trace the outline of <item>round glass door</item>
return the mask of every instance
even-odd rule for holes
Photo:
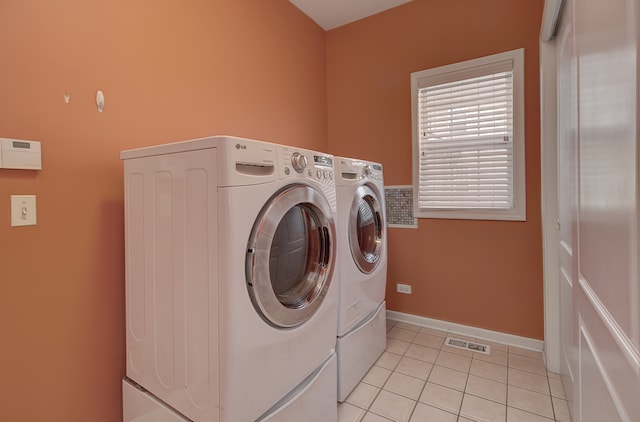
[[[349,220],[349,241],[351,253],[354,260],[359,269],[364,273],[371,273],[376,268],[382,253],[383,241],[383,214],[381,205],[377,195],[369,186],[364,185],[357,188],[351,208]]]
[[[335,257],[334,243],[335,229],[331,209],[325,197],[319,192],[307,185],[292,185],[275,194],[264,207],[254,225],[247,247],[246,266],[247,286],[252,303],[263,319],[273,326],[289,328],[303,323],[311,317],[322,303],[331,282]]]

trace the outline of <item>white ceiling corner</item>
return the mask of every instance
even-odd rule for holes
[[[409,2],[410,0],[288,0],[316,22],[320,26],[325,30],[330,30],[361,19]]]

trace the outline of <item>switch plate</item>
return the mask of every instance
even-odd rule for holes
[[[36,195],[11,195],[11,227],[20,226],[36,225]]]

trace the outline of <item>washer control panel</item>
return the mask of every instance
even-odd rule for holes
[[[334,181],[333,155],[290,147],[282,146],[279,150],[278,157],[280,164],[281,177],[290,177],[297,176],[312,179],[325,184],[332,184]]]

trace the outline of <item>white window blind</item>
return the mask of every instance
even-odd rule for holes
[[[417,173],[416,200],[418,210],[498,210],[513,211],[516,206],[516,190],[514,184],[514,151],[516,147],[514,103],[514,59],[502,60],[471,66],[461,66],[452,71],[421,73],[413,82],[417,97],[414,124],[417,124],[417,151],[416,169]]]

